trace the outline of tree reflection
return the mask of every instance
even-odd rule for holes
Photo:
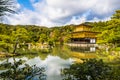
[[[90,59],[91,60],[86,60],[82,63],[79,63],[71,65],[70,68],[66,68],[61,71],[61,73],[64,78],[63,80],[112,80],[110,79],[115,80],[119,80],[120,78],[119,74],[120,72],[119,68],[117,71],[118,71],[117,73],[116,70],[113,68],[104,63],[102,60]]]
[[[21,66],[24,61],[22,60],[16,61],[15,58],[13,58],[14,62],[13,63],[9,62],[8,61],[8,60],[5,62],[1,64],[0,65],[0,69],[2,69],[0,73],[0,79],[7,80],[35,80],[33,79],[38,80],[46,80],[46,76],[44,72],[45,72],[45,70],[42,66],[42,68],[40,68],[35,65],[31,66],[27,64],[23,65],[25,66],[21,68],[20,66]]]

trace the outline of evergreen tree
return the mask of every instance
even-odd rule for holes
[[[11,8],[15,7],[13,5],[13,0],[0,0],[0,18],[1,20],[2,16],[7,15],[9,13],[15,13],[15,11]]]

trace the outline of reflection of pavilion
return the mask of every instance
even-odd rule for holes
[[[76,46],[89,46],[97,44],[96,43],[96,37],[97,39],[96,34],[98,34],[98,32],[95,32],[91,31],[91,27],[93,26],[90,26],[84,23],[85,24],[76,25],[72,33],[71,42],[69,45]]]
[[[95,52],[96,51],[96,47],[93,46],[89,47],[80,47],[72,46],[70,47],[71,51],[76,52]]]

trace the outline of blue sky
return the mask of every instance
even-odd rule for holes
[[[110,19],[110,18],[115,11],[116,10],[120,9],[120,0],[16,0],[16,4],[13,5],[15,5],[17,9],[15,10],[18,10],[18,14],[14,14],[8,17],[6,17],[6,21],[4,23],[12,24],[15,25],[19,24],[26,25],[39,25],[51,27],[54,26],[59,26],[71,24],[79,24],[85,22],[105,21]]]
[[[34,9],[30,1],[31,0],[17,0],[18,2],[21,6],[31,10],[35,10]]]

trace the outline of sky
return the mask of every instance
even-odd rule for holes
[[[56,26],[60,26],[72,24],[80,24],[86,22],[91,22],[104,21],[109,20],[111,16],[115,13],[116,10],[120,9],[120,0],[13,0],[16,2],[12,5],[15,5],[17,13],[18,14],[11,14],[10,16],[6,16],[5,19],[4,23],[15,25],[21,24],[22,25],[35,25],[51,27]]]

